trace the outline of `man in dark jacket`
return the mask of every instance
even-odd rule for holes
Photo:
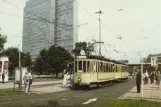
[[[137,89],[137,93],[140,93],[141,87],[141,72],[139,71],[136,77],[136,83]]]

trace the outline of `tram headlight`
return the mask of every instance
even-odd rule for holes
[[[81,80],[80,76],[79,78],[78,76],[78,82],[82,81]]]

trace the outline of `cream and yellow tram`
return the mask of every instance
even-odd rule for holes
[[[68,71],[74,71],[74,85],[82,86],[83,85],[91,86],[102,85],[111,82],[115,82],[113,81],[128,79],[128,66],[123,64],[117,64],[112,62],[100,60],[98,59],[77,59],[72,62],[68,64]]]

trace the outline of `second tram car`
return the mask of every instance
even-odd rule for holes
[[[79,86],[85,85],[86,86],[91,86],[89,87],[95,86],[107,84],[107,83],[112,82],[128,79],[128,74],[129,76],[128,70],[128,66],[124,64],[117,64],[113,62],[107,61],[96,59],[90,59],[87,58],[83,59],[77,59],[70,63],[68,63],[68,72],[73,72],[74,74],[74,85]]]

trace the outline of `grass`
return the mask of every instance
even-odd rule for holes
[[[106,107],[161,107],[161,102],[148,101],[144,100],[117,100],[113,102],[109,105]]]
[[[47,77],[34,77],[33,80],[34,82],[45,81],[52,81],[57,80],[55,78]]]
[[[23,92],[17,91],[9,90],[0,90],[0,96],[8,96],[17,95],[21,95],[25,93]]]

